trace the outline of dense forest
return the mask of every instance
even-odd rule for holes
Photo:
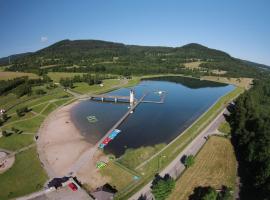
[[[15,94],[19,97],[23,96],[24,95],[31,95],[32,89],[31,91],[32,86],[36,86],[51,82],[51,80],[47,75],[43,75],[42,80],[41,78],[37,79],[28,79],[28,77],[25,77],[15,78],[11,80],[1,80],[0,83],[0,95],[5,95],[11,92]]]
[[[234,58],[224,52],[193,43],[179,47],[168,47],[127,45],[119,43],[110,42],[95,40],[63,40],[36,52],[11,57],[11,61],[5,57],[0,64],[12,64],[7,70],[14,71],[22,71],[39,73],[40,69],[47,71],[88,72],[98,72],[119,74],[123,75],[128,74],[175,73],[189,73],[203,75],[211,75],[211,69],[217,69],[228,71],[223,76],[237,77],[241,76],[250,77],[258,77],[262,76],[265,69],[258,67],[254,67],[256,64],[251,65],[246,62]],[[197,61],[201,62],[201,70],[187,70],[182,64],[193,61]]]
[[[263,200],[270,199],[270,80],[269,79],[256,81],[253,88],[243,94],[236,100],[234,108],[230,117],[230,121],[232,128],[232,139],[239,161],[239,174],[241,178],[242,185],[241,190],[241,199]]]

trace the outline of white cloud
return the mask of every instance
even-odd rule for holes
[[[48,37],[46,36],[41,36],[40,42],[41,41],[43,43],[48,41]]]

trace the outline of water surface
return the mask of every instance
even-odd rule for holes
[[[146,92],[150,92],[144,100],[160,100],[160,95],[154,91],[167,91],[164,104],[145,103],[141,103],[136,109],[119,128],[122,132],[105,148],[105,150],[118,156],[122,155],[127,148],[137,148],[143,146],[150,146],[161,143],[168,143],[176,137],[222,96],[234,89],[234,86],[195,79],[179,77],[164,77],[148,80],[144,80],[134,87],[137,99],[141,97]],[[89,142],[95,143],[127,112],[129,104],[125,103],[105,103],[88,100],[79,103],[71,110],[72,120]],[[119,95],[129,95],[129,88],[122,88],[109,93]],[[95,116],[97,120],[95,123],[91,123],[87,120],[87,116]]]

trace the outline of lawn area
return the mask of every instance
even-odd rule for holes
[[[6,149],[12,151],[14,151],[26,146],[27,146],[33,143],[34,142],[33,137],[34,139],[34,135],[26,134],[15,134],[15,133],[8,137],[1,137],[0,140],[0,148]]]
[[[40,164],[40,162],[37,156],[36,149],[32,148],[16,155],[16,160],[13,166],[7,171],[3,174],[0,174],[0,186],[1,190],[0,195],[0,199],[3,200],[9,199],[25,195],[41,189],[47,179],[47,176]]]
[[[41,115],[42,114],[46,116],[50,113],[57,108],[55,104],[53,103],[51,103],[42,111]]]
[[[63,78],[71,78],[75,76],[76,75],[82,75],[86,73],[79,73],[63,72],[49,72],[48,75],[54,82],[59,83],[60,79]]]
[[[120,199],[126,199],[136,192],[140,188],[144,185],[151,181],[156,173],[168,165],[193,139],[212,121],[231,100],[236,98],[236,97],[245,90],[242,88],[235,88],[234,90],[222,97],[205,113],[198,119],[186,130],[163,149],[159,152],[146,163],[138,169],[138,172],[143,175],[139,182],[124,193],[117,197]],[[159,165],[159,170],[158,168]]]
[[[84,94],[85,93],[104,93],[109,91],[113,88],[112,87],[119,85],[121,82],[121,80],[115,79],[107,79],[102,81],[104,82],[101,84],[105,85],[102,87],[99,85],[90,85],[86,83],[75,83],[74,86],[73,90],[76,92]]]
[[[11,129],[11,127],[14,127],[22,131],[30,133],[36,133],[38,131],[39,127],[44,119],[44,116],[38,115],[40,116],[35,116],[31,118],[16,122],[9,125],[5,126],[5,129]]]
[[[164,144],[159,144],[152,147],[153,146],[141,147],[137,149],[127,149],[124,155],[120,157],[117,161],[118,162],[129,168],[135,169],[136,167],[144,161],[148,159],[157,152],[159,151],[167,145]]]
[[[24,116],[20,117],[15,113],[13,113],[13,114],[9,116],[9,118],[4,124],[2,127],[2,128],[9,124],[19,120],[25,120],[34,116],[35,115],[31,112],[26,112]]]
[[[226,121],[222,123],[221,124],[218,129],[219,131],[226,134],[230,134],[231,130],[230,124]]]
[[[38,75],[31,73],[18,72],[14,72],[0,71],[0,80],[4,80],[13,79],[19,77],[27,76],[31,79],[35,79],[39,78]]]
[[[12,113],[16,111],[16,109],[26,106],[28,106],[30,109],[33,106],[37,106],[39,104],[50,101],[51,100],[58,99],[56,100],[63,98],[71,96],[67,93],[62,90],[64,89],[59,88],[55,88],[57,89],[54,89],[45,95],[36,96],[32,97],[32,99],[28,101],[23,102],[9,110],[8,113]]]
[[[100,170],[101,174],[110,178],[110,179],[109,183],[114,186],[115,186],[117,190],[122,190],[133,182],[133,174],[123,168],[122,169],[119,165],[112,161],[110,161],[106,167]]]
[[[177,180],[175,189],[172,193],[168,199],[171,200],[187,200],[189,196],[196,187],[201,186],[211,186],[217,189],[221,189],[223,185],[234,188],[236,177],[237,170],[236,163],[236,158],[234,152],[233,147],[231,143],[228,139],[221,137],[216,136],[212,136],[195,158],[195,164],[191,167],[186,170],[181,177]]]

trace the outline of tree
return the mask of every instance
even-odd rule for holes
[[[6,113],[4,113],[0,115],[0,120],[1,118],[2,122],[5,122],[8,118],[8,117]]]
[[[156,200],[165,200],[171,193],[175,186],[175,180],[168,175],[165,175],[163,178],[158,175],[157,174],[153,182],[152,183],[152,193],[154,196]]]
[[[223,187],[221,191],[222,192],[219,192],[217,199],[218,200],[232,200],[233,198],[232,193],[232,189],[228,187],[224,186]]]
[[[8,137],[8,136],[12,135],[12,133],[5,130],[4,131],[3,129],[2,134],[4,137]]]
[[[209,187],[211,186],[205,187],[199,186],[194,189],[193,194],[189,196],[189,200],[217,200],[218,193],[216,191],[213,187]]]
[[[241,199],[255,199],[260,200],[267,199],[270,195],[270,189],[269,185],[270,175],[270,159],[269,155],[270,149],[270,81],[266,79],[262,79],[262,80],[254,82],[254,87],[244,93],[235,101],[235,105],[231,110],[231,114],[229,118],[229,121],[232,128],[232,139],[236,154],[239,161],[239,174],[241,175],[242,185],[240,195]]]
[[[195,157],[192,155],[190,155],[186,157],[184,163],[185,167],[187,168],[191,167],[194,163],[195,161]]]
[[[30,108],[29,110],[27,106],[24,107],[20,108],[19,108],[16,110],[17,116],[20,117],[24,116],[25,114],[26,113],[30,111]]]
[[[34,92],[38,95],[42,95],[47,93],[45,91],[41,89],[38,89]]]

